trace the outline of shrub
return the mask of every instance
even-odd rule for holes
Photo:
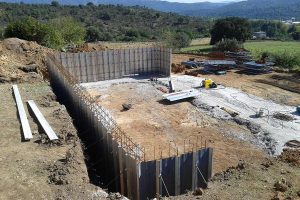
[[[101,38],[101,34],[99,29],[95,27],[91,27],[87,28],[85,40],[88,42],[95,42],[100,40]]]
[[[85,33],[85,29],[78,23],[71,18],[65,18],[55,19],[48,23],[42,23],[31,17],[29,17],[22,20],[14,22],[9,23],[4,32],[4,37],[6,38],[11,37],[15,37],[31,41],[35,41],[39,43],[48,47],[58,49],[65,45],[70,43],[79,44],[84,41]]]
[[[28,17],[22,20],[9,23],[4,32],[4,37],[6,38],[11,37],[15,37],[31,41],[35,41],[39,43],[41,43],[48,32],[48,28],[46,25],[39,22],[35,19],[31,17]]]
[[[216,43],[214,47],[214,49],[220,51],[224,52],[225,51],[230,51],[234,52],[239,50],[239,49],[243,48],[243,44],[235,39],[223,39],[223,40]]]
[[[174,35],[173,46],[176,48],[183,48],[189,46],[191,42],[191,38],[184,32],[178,32]]]
[[[84,27],[78,22],[76,22],[73,18],[69,17],[62,17],[64,18],[60,18],[54,19],[49,22],[49,26],[53,29],[59,31],[63,39],[64,43],[64,44],[68,44],[72,43],[76,44],[80,44],[84,42],[85,34],[86,36],[86,31]]]
[[[271,57],[274,62],[276,66],[288,69],[292,69],[297,68],[300,66],[300,59],[298,55],[297,54],[287,53],[289,52],[284,52],[282,53],[275,53],[271,54]]]

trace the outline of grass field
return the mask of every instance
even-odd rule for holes
[[[296,54],[300,55],[300,42],[293,41],[289,42],[275,41],[249,41],[251,42],[246,42],[244,45],[245,49],[246,49],[252,52],[252,54],[254,57],[258,57],[262,52],[279,53],[283,52],[282,53],[286,52],[292,54]]]
[[[293,54],[299,54],[300,56],[300,42],[292,41],[285,42],[279,41],[249,41],[244,44],[245,49],[246,49],[252,52],[253,57],[258,57],[263,52],[278,53],[283,52],[287,52]],[[212,51],[212,45],[209,45],[209,41],[209,40],[206,39],[208,42],[199,44],[200,45],[192,45],[198,43],[193,41],[191,46],[184,48],[183,47],[180,51],[184,53],[184,52],[197,51],[204,52],[208,52]]]

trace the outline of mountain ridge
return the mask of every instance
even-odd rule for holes
[[[300,22],[300,0],[249,0],[234,2],[236,1],[231,2],[215,3],[210,2],[188,3],[184,3],[172,2],[157,0],[72,0],[60,0],[59,3],[62,4],[68,4],[73,5],[86,4],[89,2],[96,4],[110,4],[114,5],[135,6],[140,6],[165,12],[174,12],[183,15],[193,16],[200,17],[219,17],[234,16],[255,19],[287,19],[292,17],[296,17]],[[22,2],[27,3],[32,3],[34,4],[39,3],[50,4],[52,0],[7,0],[1,2],[16,3]]]

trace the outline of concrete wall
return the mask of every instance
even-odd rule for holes
[[[211,176],[212,162],[212,148],[206,148],[193,152],[187,152],[183,155],[151,161],[144,161],[144,151],[130,139],[118,126],[108,110],[97,104],[84,88],[80,86],[72,74],[53,57],[49,56],[47,62],[49,73],[50,81],[55,93],[71,111],[72,117],[79,121],[82,127],[82,134],[90,141],[85,148],[90,149],[97,161],[95,166],[99,166],[103,182],[117,191],[133,200],[152,198],[159,196],[178,195],[186,192],[185,189],[192,190],[199,186],[204,186]]]
[[[170,76],[171,56],[171,49],[163,48],[157,48],[151,47],[153,48],[119,49],[121,50],[111,50],[96,52],[70,53],[58,53],[55,57],[78,81],[82,83],[87,82],[91,82],[121,78],[125,76],[129,76],[147,74],[159,74],[165,76]]]

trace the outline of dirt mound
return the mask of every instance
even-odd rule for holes
[[[108,47],[106,47],[100,44],[94,43],[84,43],[84,44],[73,47],[68,50],[68,51],[73,53],[84,52],[90,52],[99,51],[103,51],[108,49]]]
[[[17,83],[30,82],[28,83],[38,82],[42,81],[43,78],[47,78],[46,57],[48,53],[53,53],[54,50],[44,47],[40,45],[35,42],[23,40],[16,38],[9,38],[0,42],[0,83]]]
[[[218,173],[216,173],[214,177],[213,176],[212,181],[219,181],[221,182],[229,180],[230,177],[235,176],[238,180],[241,176],[241,174],[243,174],[246,167],[246,164],[243,160],[239,161],[238,165],[236,166],[229,167],[228,169],[222,172]]]
[[[23,53],[27,51],[33,51],[42,49],[42,46],[41,46],[35,42],[29,41],[24,40],[16,38],[10,38],[3,40],[3,43],[7,50],[12,50],[18,53]]]
[[[181,73],[185,70],[185,66],[184,65],[172,63],[171,70],[173,73]]]
[[[282,113],[276,112],[278,113],[273,114],[273,117],[280,120],[285,121],[293,121],[294,120],[293,116],[292,116]]]
[[[300,149],[284,149],[280,156],[279,157],[280,160],[284,162],[288,163],[292,166],[296,166],[300,167]]]

